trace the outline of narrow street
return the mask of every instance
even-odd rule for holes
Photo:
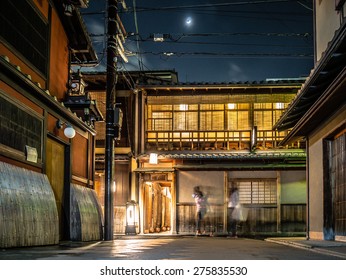
[[[340,256],[325,254],[320,251],[304,249],[260,240],[241,238],[236,239],[221,237],[198,237],[188,236],[176,237],[172,237],[142,238],[141,237],[131,238],[125,237],[109,241],[90,243],[65,243],[55,246],[3,249],[0,253],[0,259],[5,260],[341,260]],[[342,249],[346,252],[344,245]]]

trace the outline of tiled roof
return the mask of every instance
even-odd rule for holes
[[[300,151],[296,150],[291,152],[283,151],[275,151],[257,152],[253,153],[249,152],[219,152],[215,151],[211,152],[186,152],[182,151],[169,153],[170,152],[161,153],[163,152],[158,152],[158,158],[161,159],[193,159],[191,160],[198,159],[235,159],[239,160],[244,159],[244,160],[253,159],[295,159],[306,160],[306,151]],[[142,154],[139,158],[148,158],[150,154]]]
[[[120,71],[118,73],[120,78],[124,76],[135,77],[140,77],[137,82],[137,87],[141,88],[156,87],[162,86],[163,87],[228,87],[251,86],[280,86],[287,85],[291,86],[294,85],[301,86],[305,81],[307,77],[293,78],[275,78],[258,81],[246,81],[212,82],[181,82],[173,81],[172,79],[167,77],[173,77],[178,74],[174,71],[166,70],[157,70],[155,71],[128,71],[124,72]],[[93,79],[93,77],[98,77],[99,80],[104,79],[104,83],[106,80],[106,72],[83,72],[82,74],[86,80]]]

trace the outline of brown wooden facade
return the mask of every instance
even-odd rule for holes
[[[6,0],[1,3],[0,24],[0,140],[0,162],[5,173],[1,172],[0,196],[6,199],[1,199],[1,212],[0,247],[25,246],[55,244],[63,239],[84,240],[97,240],[102,238],[102,224],[101,213],[94,189],[94,168],[95,130],[63,105],[69,89],[71,63],[79,58],[90,62],[97,58],[91,47],[88,54],[84,49],[88,38],[80,18],[78,7],[75,8],[72,16],[67,18],[63,13],[63,1],[49,1],[27,0],[17,2]],[[75,136],[70,139],[63,134],[68,123],[75,129]],[[79,32],[79,42],[74,41],[76,36],[73,32]],[[97,229],[91,229],[89,225],[98,225]],[[21,210],[23,206],[34,211]],[[17,176],[11,176],[11,169]],[[34,182],[41,179],[40,185]],[[90,216],[90,211],[96,213]],[[12,236],[21,236],[16,239]],[[63,127],[59,128],[58,123]]]

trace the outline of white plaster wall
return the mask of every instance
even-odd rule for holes
[[[328,44],[332,39],[334,35],[336,30],[340,27],[340,15],[335,9],[335,0],[315,0],[315,13],[316,17],[315,22],[315,30],[316,52],[316,58],[318,62],[321,57],[323,52],[327,49]]]
[[[309,162],[308,166],[309,182],[309,211],[310,231],[315,232],[321,232],[322,234],[323,228],[323,162],[322,141],[320,138],[319,141],[315,141],[309,145]]]
[[[262,179],[260,178],[267,179],[267,178],[270,179],[277,178],[277,174],[276,171],[230,171],[229,174],[230,178],[240,179],[244,178],[248,179]]]
[[[178,188],[177,197],[177,202],[194,202],[192,195],[194,186],[199,186],[205,195],[208,195],[208,201],[211,203],[223,203],[224,195],[224,171],[179,171],[177,178],[178,182],[177,183]]]
[[[306,170],[300,171],[280,171],[281,195],[281,204],[303,204],[307,203],[307,195],[306,174]]]

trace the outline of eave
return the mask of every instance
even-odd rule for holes
[[[63,25],[67,35],[69,42],[69,46],[71,53],[71,65],[91,66],[95,66],[98,59],[90,38],[88,33],[84,22],[78,8],[73,9],[72,16],[65,16],[62,1],[55,0],[54,2],[61,21]]]
[[[301,83],[293,82],[284,82],[270,83],[260,82],[244,83],[240,82],[238,83],[215,83],[211,84],[207,83],[181,83],[172,85],[170,84],[163,84],[159,85],[153,84],[138,85],[137,89],[145,91],[148,96],[158,96],[181,95],[199,95],[204,94],[208,95],[213,94],[238,94],[242,93],[249,94],[275,94],[290,93],[295,94],[301,86]]]
[[[281,151],[267,151],[251,153],[252,152],[221,152],[223,151],[203,152],[180,151],[172,152],[158,152],[158,158],[159,162],[167,162],[171,161],[175,162],[174,168],[181,170],[251,170],[274,169],[295,169],[300,170],[306,168],[306,154],[304,150],[285,151]],[[137,158],[142,162],[148,162],[149,158],[149,154],[143,154]]]

